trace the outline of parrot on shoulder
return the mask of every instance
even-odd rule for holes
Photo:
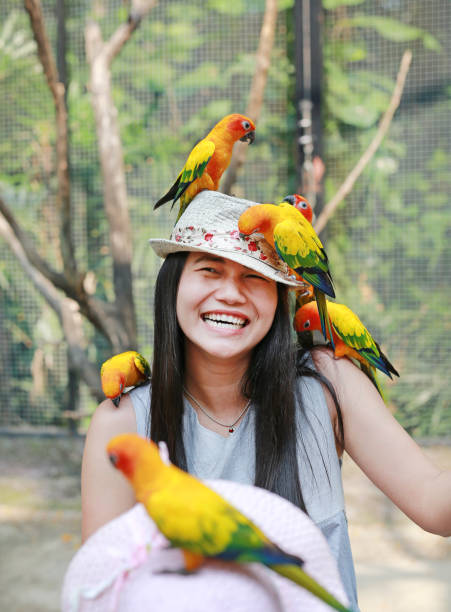
[[[240,114],[232,114],[226,116],[214,126],[212,130],[199,142],[195,146],[191,152],[182,170],[173,185],[166,194],[155,203],[154,210],[172,199],[172,206],[180,197],[180,206],[177,221],[194,197],[202,190],[218,190],[220,178],[230,163],[233,147],[236,141],[240,140],[251,144],[255,138],[255,125],[252,120]]]
[[[284,551],[269,540],[261,530],[246,517],[217,493],[192,476],[173,465],[166,463],[161,458],[156,444],[135,434],[122,434],[111,439],[106,448],[111,463],[124,474],[133,486],[137,500],[142,503],[162,534],[168,539],[171,545],[182,550],[187,571],[192,571],[200,567],[206,557],[241,563],[257,562],[262,564],[306,589],[336,610],[350,612],[345,606],[302,569],[303,560]]]
[[[335,297],[332,279],[327,255],[320,240],[312,226],[296,208],[287,202],[283,202],[278,205],[268,204],[260,204],[249,207],[241,215],[238,222],[238,228],[241,234],[246,236],[256,232],[262,234],[266,240],[276,251],[281,259],[303,280],[313,286],[313,290],[320,315],[322,333],[327,341],[326,328],[329,328],[329,336],[332,337],[327,311],[326,294]]]
[[[137,386],[146,383],[150,378],[150,367],[148,362],[140,353],[131,350],[116,355],[106,361],[102,364],[100,373],[102,389],[106,397],[110,398],[117,408],[122,395],[126,387]]]
[[[357,360],[361,368],[374,384],[382,397],[382,392],[375,375],[375,370],[378,369],[392,379],[392,375],[399,376],[397,371],[382,351],[379,345],[354,312],[345,305],[328,301],[327,309],[331,324],[335,358],[346,356]],[[318,310],[314,302],[310,302],[301,306],[297,311],[294,318],[294,328],[299,333],[306,331],[319,330],[321,326]]]
[[[313,211],[312,207],[305,197],[298,194],[287,195],[283,200],[283,202],[287,202],[296,208],[304,217],[309,223],[312,223],[313,215]]]

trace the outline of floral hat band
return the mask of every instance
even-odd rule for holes
[[[155,253],[161,257],[165,257],[171,253],[182,251],[198,251],[210,253],[229,259],[247,267],[273,280],[295,287],[304,287],[303,283],[296,280],[288,267],[279,257],[275,251],[260,234],[242,237],[238,230],[238,218],[248,207],[256,203],[212,191],[203,191],[194,198],[176,224],[169,240],[159,239],[150,239],[150,243]]]

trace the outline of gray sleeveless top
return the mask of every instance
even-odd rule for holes
[[[323,532],[336,559],[343,584],[348,596],[352,609],[358,611],[355,575],[345,512],[340,462],[337,455],[331,420],[321,384],[313,378],[305,377],[298,381],[303,400],[304,411],[298,410],[297,427],[300,441],[298,461],[300,478],[304,500],[309,516]],[[184,400],[183,435],[188,471],[201,479],[223,479],[253,485],[255,469],[255,445],[254,426],[255,414],[251,406],[232,435],[226,438],[199,424],[196,412],[189,402]],[[150,384],[133,389],[130,394],[136,416],[138,434],[145,437],[148,431],[150,404]]]

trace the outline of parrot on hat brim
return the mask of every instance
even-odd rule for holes
[[[312,226],[296,208],[289,203],[283,202],[278,205],[270,204],[258,204],[250,207],[241,214],[238,223],[238,229],[242,235],[247,236],[256,233],[262,234],[266,240],[276,251],[281,259],[303,280],[312,285],[320,316],[323,336],[327,339],[326,328],[331,326],[327,313],[326,294],[335,298],[335,293],[329,267],[328,257],[320,240]],[[332,337],[331,329],[328,336]]]
[[[177,221],[194,197],[202,190],[218,190],[220,180],[222,175],[230,163],[233,147],[236,141],[240,140],[246,142],[253,143],[255,136],[255,124],[251,119],[240,114],[232,114],[226,116],[214,126],[206,136],[196,144],[173,185],[166,194],[155,203],[154,210],[172,199],[172,206],[180,198],[180,206]]]
[[[137,501],[142,503],[162,534],[168,539],[171,545],[182,550],[187,571],[192,571],[200,567],[206,557],[226,561],[242,563],[258,562],[306,589],[336,610],[351,612],[303,569],[303,560],[284,551],[275,544],[249,519],[217,493],[193,476],[162,460],[156,444],[135,434],[123,434],[112,438],[106,447],[111,463],[124,474],[134,489]]]

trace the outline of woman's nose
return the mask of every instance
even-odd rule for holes
[[[231,277],[222,279],[221,283],[216,292],[217,299],[221,300],[228,303],[244,303],[246,298],[244,294],[240,283],[238,279]]]

